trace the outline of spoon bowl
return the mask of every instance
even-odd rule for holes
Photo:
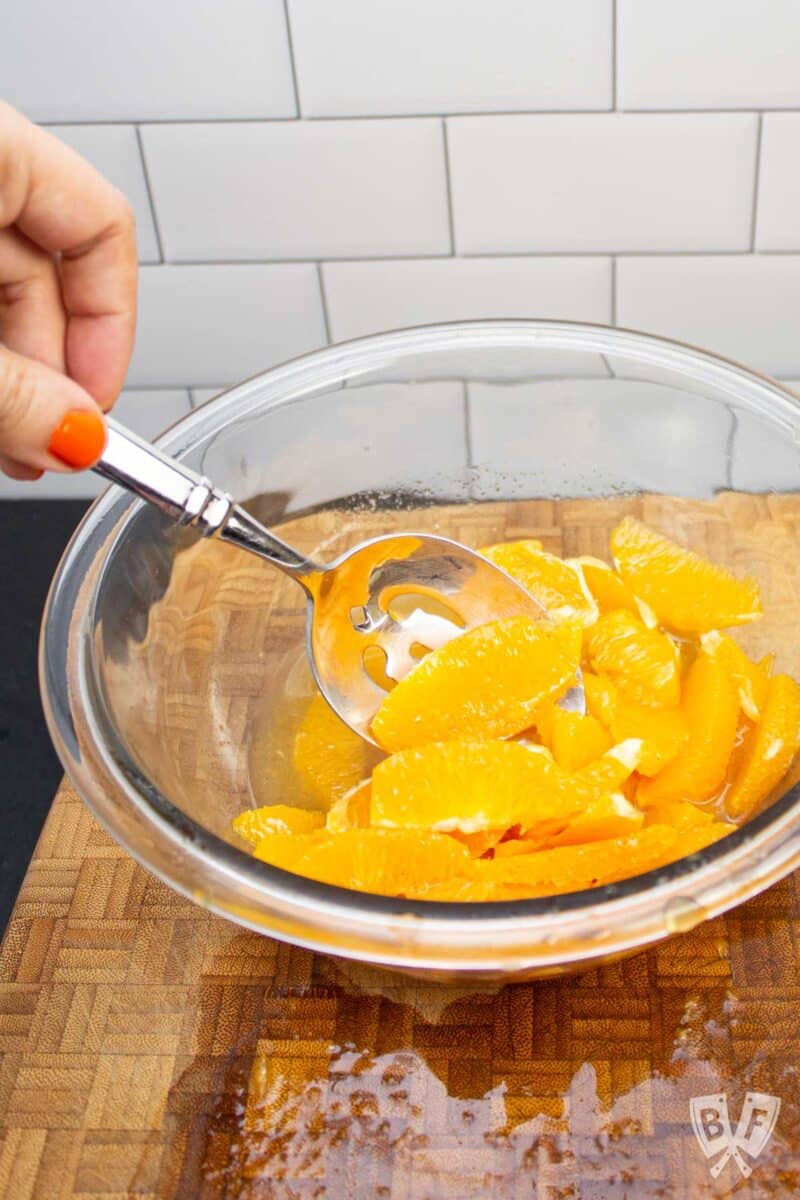
[[[542,606],[510,576],[477,553],[450,539],[419,533],[381,536],[354,547],[316,575],[302,579],[310,595],[307,629],[308,653],[318,686],[337,713],[366,740],[374,741],[370,731],[372,718],[390,686],[409,672],[423,655],[469,629],[505,617],[526,616],[536,620],[546,615]]]

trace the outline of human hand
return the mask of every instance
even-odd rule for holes
[[[121,388],[132,349],[135,325],[137,264],[134,217],[125,197],[74,151],[0,101],[0,469],[15,479],[37,479],[44,470],[64,470],[89,467],[103,451],[106,433],[102,413],[111,408]]]

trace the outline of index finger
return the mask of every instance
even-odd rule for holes
[[[125,197],[74,151],[0,101],[0,226],[15,225],[31,240],[50,253],[59,255],[62,296],[67,315],[65,358],[68,374],[91,394],[103,408],[111,407],[121,388],[132,350],[135,327],[137,263],[134,218]]]

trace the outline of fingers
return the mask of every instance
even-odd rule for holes
[[[42,470],[26,466],[0,454],[0,470],[9,477],[15,480],[29,482],[37,480],[44,474]]]
[[[30,471],[75,469],[88,467],[100,456],[105,443],[105,425],[99,409],[93,399],[76,383],[52,368],[0,346],[0,455],[5,470],[10,465],[14,478],[24,477],[26,467]]]
[[[64,370],[64,348],[66,317],[62,303],[58,273],[52,257],[37,247],[15,229],[0,230],[0,341],[8,348],[45,364],[57,370]]]
[[[75,152],[0,102],[0,226],[16,225],[31,241],[49,253],[60,255],[61,292],[67,315],[65,358],[67,372],[106,409],[113,403],[121,387],[132,349],[135,323],[137,269],[134,220],[125,198]]]

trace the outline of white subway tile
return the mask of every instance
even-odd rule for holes
[[[0,57],[3,98],[38,121],[56,121],[292,117],[296,112],[283,0],[137,0],[133,3],[77,0],[59,4],[48,0],[28,0],[4,5]]]
[[[449,253],[450,247],[443,134],[440,120],[413,120],[172,125],[156,125],[143,128],[143,139],[166,257],[172,261],[189,260],[330,257]]]
[[[511,386],[471,383],[468,388],[473,463],[475,467],[474,495],[489,500],[511,497],[582,497],[648,490],[698,497],[707,496],[728,484],[726,448],[732,425],[731,413],[721,404],[689,392],[649,382],[612,379],[561,379]]]
[[[764,116],[763,123],[757,213],[756,248],[760,250],[800,250],[800,113],[772,113]]]
[[[760,419],[748,411],[738,410],[736,414],[736,425],[731,448],[731,486],[738,490],[753,492],[789,491],[796,492],[800,489],[800,446],[788,437],[784,431]]]
[[[467,462],[463,391],[459,382],[405,384],[382,382],[338,390],[322,405],[318,396],[297,399],[292,404],[248,418],[248,439],[260,448],[258,455],[243,458],[241,440],[230,444],[224,437],[209,446],[204,458],[204,469],[221,487],[230,488],[239,499],[252,498],[266,492],[282,494],[290,498],[292,512],[355,493],[396,489],[451,496],[465,493]]]
[[[129,374],[129,385],[188,386],[235,382],[325,343],[325,329],[316,268],[313,264],[146,266],[140,272],[139,318],[136,345]]]
[[[150,441],[190,411],[188,392],[183,389],[146,390],[140,391],[126,389],[120,396],[111,415],[140,436]],[[0,499],[87,499],[97,497],[109,484],[91,471],[68,474],[48,472],[39,480],[34,483],[14,481],[0,473]]]
[[[640,251],[675,250],[728,250],[749,248],[757,125],[754,114],[593,114],[585,115],[527,115],[454,118],[447,120],[456,244],[458,253]]]
[[[446,259],[324,264],[323,273],[333,339],[338,341],[377,331],[432,322],[505,317],[546,317],[605,322],[610,319],[610,260],[590,257],[564,258]]]
[[[611,46],[612,24],[610,0],[491,0],[405,0],[401,5],[366,0],[291,0],[290,13],[302,113],[314,116],[346,116],[545,109],[611,108]]]
[[[735,359],[747,366],[775,374],[800,375],[800,343],[797,314],[800,310],[800,256],[788,255],[750,256],[723,256],[621,257],[617,264],[617,322],[620,326],[673,337]]]
[[[618,96],[620,108],[670,108],[787,107],[800,103],[800,77],[796,54],[800,41],[800,6],[793,0],[663,0],[617,0],[618,43],[617,48]]]
[[[50,131],[86,159],[116,187],[125,194],[133,209],[136,220],[136,229],[139,260],[146,263],[159,262],[158,245],[135,128],[130,125],[76,125],[54,127]]]

